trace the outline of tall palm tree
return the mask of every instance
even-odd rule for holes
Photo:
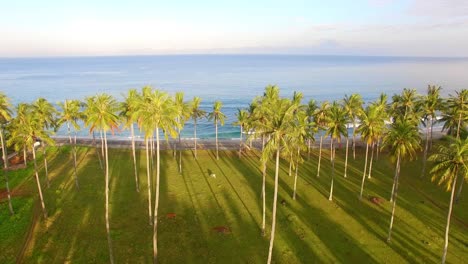
[[[35,114],[38,120],[42,125],[42,129],[48,130],[56,126],[56,117],[57,111],[53,105],[44,98],[38,98],[32,105],[33,110],[33,114]],[[47,187],[50,187],[50,182],[48,176],[48,170],[46,150],[47,144],[44,142],[42,142],[43,156],[44,161],[45,175]]]
[[[181,144],[181,131],[185,125],[185,123],[190,117],[190,105],[186,102],[184,102],[184,96],[183,92],[177,92],[175,95],[175,99],[174,101],[177,114],[176,120],[179,125],[177,129],[178,139],[178,143],[180,147]],[[182,173],[182,151],[180,148],[179,153],[179,173]]]
[[[293,103],[288,99],[282,99],[278,100],[275,108],[264,109],[269,112],[268,113],[269,122],[262,124],[262,134],[268,136],[269,139],[265,146],[262,156],[262,160],[264,161],[268,160],[270,156],[275,155],[276,159],[275,168],[275,178],[274,191],[272,215],[272,221],[270,243],[267,263],[271,263],[275,235],[276,221],[277,198],[278,194],[279,164],[281,153],[290,153],[287,137],[293,132],[294,128],[293,124],[294,120],[294,113],[299,105]]]
[[[24,103],[20,103],[16,106],[15,113],[16,111],[16,116],[14,120],[14,124],[15,126],[19,126],[26,125],[27,119],[26,121],[27,117],[31,114],[31,106],[28,104]],[[18,140],[14,143],[15,147],[15,149],[18,153],[21,149],[23,151],[23,155],[24,163],[25,167],[27,167],[28,153],[27,149],[30,147],[25,144],[26,137],[22,140]]]
[[[147,131],[151,129],[155,131],[156,139],[156,180],[155,201],[153,215],[153,262],[157,263],[158,258],[157,249],[157,235],[158,213],[159,202],[160,182],[160,128],[167,139],[168,135],[174,138],[178,135],[176,129],[180,129],[180,124],[176,120],[178,113],[172,98],[166,93],[155,89],[149,96],[146,103],[141,107],[139,114],[143,124],[143,129]]]
[[[78,190],[79,186],[77,172],[77,160],[76,137],[76,131],[80,129],[78,121],[83,118],[83,114],[81,111],[81,102],[77,100],[65,100],[63,103],[61,102],[58,103],[62,110],[59,119],[59,124],[67,123],[67,131],[69,139],[69,143],[72,145],[72,149],[74,166],[74,171],[75,185]],[[72,141],[71,132],[71,127],[73,126],[75,137],[75,141]]]
[[[390,129],[384,137],[382,148],[389,148],[392,158],[396,160],[396,164],[394,182],[392,211],[387,242],[391,242],[391,237],[394,217],[398,192],[398,186],[400,171],[400,163],[408,157],[410,160],[416,156],[416,152],[420,149],[420,141],[421,139],[417,127],[409,121],[405,120],[398,120],[397,122],[393,123]]]
[[[314,114],[318,107],[315,100],[313,99],[311,99],[308,103],[306,111],[308,117],[308,121],[310,125],[311,123],[310,130],[310,136],[308,140],[307,139],[308,150],[307,152],[308,160],[310,159],[311,145],[312,141],[314,141],[313,133],[314,135],[315,133],[317,128],[314,122]]]
[[[11,116],[12,112],[11,109],[11,105],[8,97],[2,92],[0,92],[0,137],[2,150],[2,154],[4,165],[4,175],[6,186],[9,210],[12,215],[14,214],[14,210],[12,205],[11,196],[9,185],[8,172],[8,155],[6,146],[4,141],[4,130],[7,123],[11,120]]]
[[[201,109],[200,108],[201,99],[198,97],[194,97],[191,103],[190,108],[190,114],[192,119],[194,123],[194,156],[196,160],[197,158],[197,120],[206,116],[206,111],[205,111]]]
[[[384,120],[381,108],[376,105],[370,104],[365,110],[360,113],[360,117],[361,122],[357,130],[361,134],[361,138],[366,144],[366,154],[362,180],[360,194],[360,200],[362,197],[367,169],[368,154],[370,144],[374,149],[374,144],[378,138],[382,133],[385,127]],[[372,164],[372,161],[369,163]]]
[[[356,94],[351,94],[348,98],[348,95],[345,95],[344,102],[344,106],[345,110],[347,113],[353,124],[353,136],[352,141],[353,155],[353,159],[355,159],[355,148],[356,126],[356,122],[359,115],[362,110],[363,100],[360,94],[354,93]],[[346,177],[346,172],[345,175]]]
[[[328,115],[329,107],[330,105],[328,101],[324,101],[316,111],[314,117],[314,122],[316,125],[318,129],[323,131],[326,127],[328,120]],[[320,138],[319,153],[318,160],[317,173],[317,177],[321,176],[320,175],[320,169],[322,152],[323,134],[322,132]]]
[[[348,121],[346,110],[340,105],[336,101],[331,104],[328,114],[328,122],[327,126],[328,126],[325,136],[330,136],[331,143],[331,162],[332,166],[331,181],[331,185],[330,189],[329,200],[332,201],[333,199],[334,175],[335,173],[335,151],[336,147],[334,143],[335,139],[340,144],[342,136],[348,137],[347,129],[346,125]]]
[[[108,131],[114,132],[118,128],[119,122],[117,114],[120,105],[117,102],[112,96],[105,94],[99,94],[87,99],[88,104],[85,110],[86,118],[86,126],[90,127],[90,133],[92,133],[96,128],[102,132],[104,139],[105,175],[105,216],[106,228],[109,252],[110,262],[114,263],[112,244],[110,233],[109,216],[109,166],[108,157],[107,134]]]
[[[463,89],[460,91],[456,91],[456,95],[455,96],[451,95],[449,97],[448,101],[447,101],[449,108],[453,109],[454,113],[457,117],[457,124],[456,137],[459,138],[460,136],[460,132],[461,128],[465,127],[468,120],[468,89]]]
[[[223,127],[226,116],[221,112],[222,105],[222,101],[215,101],[213,106],[213,110],[208,115],[208,120],[213,121],[215,125],[215,131],[216,151],[216,158],[219,159],[219,155],[218,150],[219,149],[218,142],[218,123],[220,123]]]
[[[445,235],[445,241],[442,259],[442,263],[445,263],[448,248],[449,232],[450,223],[455,191],[458,177],[460,176],[463,181],[468,179],[468,139],[463,140],[451,138],[449,146],[444,145],[440,145],[438,151],[429,157],[429,160],[434,161],[433,169],[430,172],[432,176],[432,181],[438,180],[438,185],[445,184],[447,191],[451,191],[451,196],[449,206]]]
[[[138,192],[140,191],[139,186],[139,182],[137,166],[135,144],[135,139],[134,124],[137,120],[137,112],[139,104],[140,96],[136,89],[130,89],[124,99],[124,100],[121,104],[121,108],[120,115],[124,121],[124,127],[130,127],[131,137],[132,155],[134,168],[134,172],[136,191]]]
[[[237,121],[232,124],[235,125],[239,125],[240,127],[240,135],[239,154],[239,158],[241,158],[242,153],[243,139],[243,135],[244,129],[247,125],[249,117],[249,116],[248,112],[244,109],[238,109],[238,112],[236,113]]]
[[[305,111],[299,111],[295,113],[296,119],[293,125],[294,129],[288,139],[290,146],[290,151],[293,152],[293,158],[295,171],[293,193],[293,200],[296,200],[296,189],[297,185],[298,173],[299,166],[303,161],[301,153],[304,149],[306,140],[310,139],[310,128],[309,117]]]

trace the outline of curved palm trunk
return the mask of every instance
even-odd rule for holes
[[[356,123],[354,119],[353,120],[353,137],[352,141],[353,155],[353,159],[357,158],[354,156],[356,156],[355,147],[355,135]]]
[[[298,174],[299,161],[300,149],[298,149],[298,159],[295,170],[294,189],[293,187],[293,200],[296,200],[296,190]]]
[[[159,129],[157,126],[156,131],[156,185],[155,202],[153,216],[154,214],[153,221],[153,262],[157,264],[157,230],[158,218],[157,220],[158,214],[159,199],[160,181],[160,154],[159,133]]]
[[[266,210],[266,199],[265,195],[266,191],[265,192],[266,178],[266,161],[262,163],[262,214],[262,236],[266,235],[265,234],[265,228]],[[266,137],[262,136],[262,151],[263,153],[265,142],[265,138]]]
[[[132,151],[134,168],[135,180],[136,187],[136,191],[138,192],[140,191],[139,187],[139,183],[137,170],[136,153],[135,147],[134,132],[134,127],[133,122],[130,127],[131,129],[131,137]]]
[[[372,167],[373,162],[374,150],[375,145],[376,144],[372,143],[371,153],[371,157],[369,163],[369,170],[368,179],[371,179]]]
[[[360,199],[362,199],[363,190],[364,186],[366,173],[367,163],[368,151],[369,145],[370,144],[366,143],[366,151],[365,164],[363,176],[361,186],[360,195]]]
[[[71,135],[71,131],[70,124],[71,123],[67,122],[67,129],[70,145],[72,145],[72,149],[74,166],[74,171],[75,185],[78,190],[79,188],[77,174],[77,166],[76,151],[76,147],[72,140]],[[75,143],[76,141],[76,134],[75,136]]]
[[[32,147],[33,159],[34,164],[35,176],[39,194],[41,204],[44,217],[45,218],[47,218],[47,212],[46,210],[42,192],[41,184],[40,184],[38,172],[37,166],[35,148],[33,143]]]
[[[388,235],[387,242],[390,242],[391,240],[392,229],[393,225],[395,209],[396,207],[396,203],[398,192],[398,186],[400,167],[400,154],[398,154],[395,176],[394,181],[394,186],[393,202],[391,218],[390,222],[389,231]]]
[[[444,264],[446,260],[447,251],[448,249],[449,235],[449,231],[451,216],[452,211],[453,207],[454,197],[456,186],[457,179],[458,175],[458,170],[456,170],[454,174],[455,176],[453,183],[450,201],[449,209],[447,217],[447,222],[445,234],[445,238],[444,249],[442,259],[442,264]]]
[[[217,120],[215,120],[215,135],[216,139],[215,137],[216,143],[216,159],[219,160],[218,145],[218,127]]]
[[[331,142],[332,149],[331,156],[332,169],[331,180],[331,186],[330,190],[329,201],[332,201],[333,199],[333,191],[334,183],[335,165],[335,149],[336,147],[334,145],[333,139],[332,137]]]
[[[48,166],[46,152],[46,143],[44,142],[42,142],[43,146],[43,153],[44,161],[45,175],[46,183],[48,188],[50,188],[50,183],[48,175]]]
[[[194,119],[194,154],[196,160],[197,158],[197,121],[198,120]]]
[[[271,234],[270,241],[268,259],[267,263],[270,264],[271,262],[273,250],[274,239],[275,235],[276,219],[277,198],[278,193],[278,189],[279,169],[279,164],[280,150],[278,146],[278,149],[276,153],[276,159],[275,176],[274,195],[273,199],[272,220]]]
[[[146,159],[147,175],[148,195],[148,203],[149,221],[149,225],[152,225],[152,201],[151,186],[150,160],[149,147],[148,140],[145,136],[145,141],[146,149],[145,147],[146,153]]]
[[[318,178],[320,174],[321,156],[322,150],[323,136],[321,136],[320,139],[319,155],[318,160],[317,175]]]
[[[427,155],[428,151],[429,143],[429,126],[426,126],[426,139],[424,151],[423,160],[423,167],[422,172],[420,178],[423,178],[425,176],[426,172]]]
[[[348,157],[348,151],[349,139],[350,138],[346,137],[346,146],[345,161],[344,174],[344,178],[347,178],[347,173]]]
[[[392,187],[392,191],[391,195],[390,202],[393,202],[395,190],[396,182],[394,179]],[[400,167],[399,165],[398,168],[398,172],[399,174]]]
[[[3,159],[4,163],[4,176],[6,184],[6,189],[7,193],[9,210],[12,215],[14,214],[14,212],[11,199],[11,195],[9,186],[8,173],[8,160],[7,155],[8,157],[7,150],[5,147],[3,133],[3,129],[0,130],[0,135],[2,150]]]
[[[243,134],[242,136],[243,131],[243,127],[241,124],[240,129],[240,137],[239,152],[239,158],[241,158],[242,152]]]
[[[104,132],[103,131],[104,136],[105,154],[105,168],[106,166],[105,175],[105,198],[106,202],[105,207],[105,214],[106,228],[108,244],[110,261],[112,263],[114,263],[114,260],[112,246],[112,242],[110,234],[109,213],[109,169],[108,154],[108,150],[106,133]]]

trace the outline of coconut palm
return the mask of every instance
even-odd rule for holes
[[[161,129],[166,138],[170,135],[174,139],[177,135],[177,131],[175,130],[180,128],[180,123],[177,122],[178,112],[172,99],[167,93],[155,90],[145,98],[145,103],[140,108],[139,113],[138,113],[142,121],[142,128],[148,133],[149,130],[154,131],[156,136],[156,179],[155,201],[153,214],[153,259],[154,263],[157,263],[157,235],[158,213],[159,202],[160,182],[160,131]]]
[[[132,155],[134,168],[134,172],[136,191],[138,192],[140,191],[139,186],[139,182],[137,166],[135,144],[135,139],[134,124],[137,120],[137,113],[140,97],[136,89],[130,89],[127,94],[124,98],[124,100],[121,104],[121,108],[120,115],[124,122],[124,127],[130,128],[131,136]]]
[[[290,149],[293,154],[293,158],[295,171],[293,193],[292,197],[296,201],[296,192],[298,173],[299,166],[303,161],[301,153],[305,147],[305,143],[311,136],[309,118],[305,111],[300,111],[295,114],[296,118],[294,125],[294,129],[288,139],[290,145]]]
[[[331,181],[331,185],[329,199],[331,202],[333,199],[334,175],[335,173],[335,151],[336,147],[334,143],[336,139],[339,144],[341,141],[341,136],[348,137],[347,129],[346,125],[348,121],[346,110],[340,105],[335,101],[330,107],[328,113],[328,117],[327,128],[325,136],[330,136],[331,152],[331,162],[332,166]]]
[[[460,130],[465,127],[468,120],[468,89],[463,89],[460,91],[456,91],[456,95],[450,95],[447,101],[449,112],[451,112],[454,120],[456,118],[457,125],[456,126],[456,135],[452,130],[452,135],[455,134],[458,139],[460,136]],[[449,127],[453,129],[453,125]],[[444,121],[448,121],[445,118]]]
[[[293,103],[288,99],[281,99],[277,101],[276,107],[265,109],[268,114],[269,121],[261,125],[262,129],[261,130],[263,135],[266,135],[269,139],[265,146],[262,156],[262,160],[265,162],[270,158],[268,157],[275,155],[276,160],[275,167],[275,178],[274,191],[272,215],[272,223],[268,259],[267,263],[271,263],[275,235],[276,219],[277,198],[278,194],[279,163],[281,153],[290,153],[287,137],[293,133],[294,129],[293,122],[294,124],[294,113],[298,107],[298,105]]]
[[[4,166],[4,175],[6,187],[8,202],[9,210],[12,215],[14,214],[14,210],[12,205],[11,196],[9,185],[8,172],[8,155],[6,146],[4,140],[4,132],[6,124],[11,120],[11,105],[8,97],[2,92],[0,92],[0,137],[2,150],[2,154]]]
[[[314,137],[312,135],[316,133],[316,127],[314,122],[314,114],[318,107],[316,101],[313,99],[311,99],[308,103],[306,111],[307,117],[308,115],[308,120],[309,124],[314,124],[313,126],[311,125],[310,127],[311,131],[309,139],[307,140],[308,150],[307,152],[308,160],[310,159],[311,145],[312,141],[314,141]]]
[[[328,121],[328,117],[329,107],[330,105],[328,101],[324,101],[316,111],[314,115],[314,122],[316,125],[318,130],[322,130],[326,129],[326,126]],[[317,173],[317,177],[321,176],[320,175],[320,168],[321,162],[323,137],[323,133],[321,133],[320,140],[319,151],[318,162]]]
[[[15,113],[16,111],[16,116],[14,120],[14,125],[19,126],[25,125],[27,121],[27,116],[31,114],[31,106],[28,104],[24,103],[20,103],[16,106]],[[27,163],[28,155],[27,149],[30,147],[25,144],[25,138],[22,142],[22,140],[18,140],[14,143],[15,151],[19,152],[21,149],[23,152],[23,158],[25,167],[27,167]]]
[[[95,96],[87,99],[87,105],[85,110],[86,120],[86,124],[90,129],[91,134],[96,128],[102,132],[104,138],[105,184],[105,219],[110,261],[112,263],[114,262],[110,232],[109,217],[109,165],[108,158],[107,135],[108,131],[114,132],[118,128],[119,122],[117,114],[120,105],[117,102],[112,96],[105,94],[99,94]]]
[[[72,148],[74,167],[74,171],[75,185],[78,190],[79,188],[77,172],[77,160],[76,137],[76,131],[80,129],[78,121],[83,118],[83,114],[81,111],[81,102],[77,100],[65,100],[63,103],[61,102],[58,103],[62,110],[59,119],[59,125],[66,123],[67,125],[67,131],[69,139],[69,143],[73,146]],[[71,132],[71,127],[73,127],[76,140],[72,141]]]
[[[236,113],[237,121],[232,124],[235,125],[239,125],[240,127],[240,135],[239,154],[239,158],[241,158],[242,153],[243,139],[243,135],[244,129],[247,125],[249,117],[249,115],[247,111],[243,109],[238,109],[238,112]]]
[[[437,180],[439,185],[444,184],[446,185],[446,190],[451,192],[451,196],[449,206],[445,236],[444,251],[443,249],[442,263],[445,263],[448,248],[449,232],[450,223],[455,191],[458,177],[461,176],[462,181],[468,180],[468,139],[463,140],[451,138],[449,146],[444,145],[440,145],[437,152],[430,156],[429,159],[434,162],[433,169],[429,172],[432,176],[432,182]]]
[[[191,103],[190,108],[190,114],[192,119],[194,123],[194,156],[196,160],[197,158],[197,120],[206,116],[206,111],[205,111],[201,109],[200,108],[201,99],[198,97],[194,97]]]
[[[387,242],[391,242],[391,237],[394,217],[398,192],[398,187],[400,172],[400,167],[401,161],[407,158],[412,159],[416,156],[416,152],[420,149],[420,141],[421,139],[417,127],[412,122],[405,120],[399,120],[394,123],[384,137],[382,148],[388,148],[393,159],[396,159],[396,163],[393,192],[393,200],[392,211]]]
[[[57,111],[53,105],[44,98],[38,98],[32,105],[32,109],[33,113],[38,119],[41,124],[43,129],[48,130],[56,126],[56,117]],[[43,156],[44,161],[45,175],[47,187],[50,187],[50,182],[48,176],[48,170],[46,150],[47,144],[44,142],[42,142]]]
[[[353,159],[355,159],[355,146],[356,126],[356,122],[359,115],[362,110],[363,100],[360,94],[351,94],[348,98],[348,95],[345,95],[344,102],[344,106],[345,110],[347,113],[353,124],[353,136],[352,141],[353,155]]]
[[[218,150],[219,149],[218,142],[218,123],[220,123],[223,127],[226,116],[221,112],[222,105],[222,101],[215,101],[213,107],[213,111],[208,114],[208,120],[213,121],[215,125],[215,134],[216,154],[216,159],[219,159],[219,155]]]
[[[177,129],[178,139],[178,143],[180,147],[181,144],[181,131],[184,126],[185,126],[185,122],[190,118],[190,107],[188,103],[184,101],[184,96],[183,92],[177,92],[175,95],[174,101],[177,114],[176,120],[179,125]],[[182,173],[182,152],[180,148],[179,153],[179,173]]]

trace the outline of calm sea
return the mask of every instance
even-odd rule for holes
[[[249,55],[172,55],[165,56],[80,57],[76,58],[34,58],[0,59],[0,89],[8,95],[15,104],[19,102],[30,102],[39,97],[44,97],[54,103],[68,99],[83,99],[84,97],[104,92],[111,94],[120,100],[129,88],[140,88],[147,85],[172,93],[179,91],[185,92],[186,100],[190,100],[194,96],[202,97],[202,108],[209,112],[213,101],[220,100],[225,104],[223,110],[227,116],[226,125],[220,129],[219,136],[223,138],[239,138],[239,128],[231,125],[235,120],[236,109],[246,107],[255,96],[261,95],[267,84],[278,84],[283,96],[291,96],[294,91],[301,91],[306,99],[304,103],[313,98],[318,101],[327,100],[340,100],[345,94],[360,93],[366,102],[373,100],[382,92],[392,95],[399,92],[404,88],[414,88],[423,94],[428,84],[442,85],[444,96],[456,90],[468,87],[468,58],[428,58],[394,57],[332,56]],[[214,138],[214,127],[209,121],[202,121],[198,127],[198,138]],[[193,137],[193,127],[190,121],[184,129],[182,136],[188,138]],[[129,133],[121,130],[116,136],[127,137]],[[88,130],[84,127],[79,135],[88,136]],[[64,134],[63,128],[58,134]]]

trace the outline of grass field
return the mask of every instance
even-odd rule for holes
[[[365,153],[360,149],[355,162],[350,156],[347,179],[343,178],[344,150],[337,150],[337,169],[333,202],[328,201],[331,168],[328,151],[323,152],[321,178],[316,177],[317,158],[316,153],[299,170],[297,201],[291,199],[294,177],[288,176],[288,164],[282,161],[278,201],[284,200],[284,205],[278,204],[277,229],[273,258],[276,263],[435,263],[440,262],[449,194],[426,178],[420,180],[421,160],[403,165],[392,244],[386,243],[391,207],[389,201],[394,167],[383,154],[374,165],[372,179],[367,180],[363,200],[358,199]],[[199,151],[198,161],[194,160],[190,151],[183,152],[183,174],[177,172],[177,162],[168,150],[162,156],[159,239],[160,263],[263,263],[267,260],[273,189],[273,164],[269,164],[267,187],[267,237],[260,236],[261,218],[261,175],[258,164],[258,154],[251,153],[239,160],[236,151],[221,152],[218,162],[212,151]],[[32,202],[38,197],[31,171],[10,175],[15,188],[25,190],[15,197],[15,209],[20,213],[10,218],[5,200],[0,205],[0,263],[15,262],[18,256],[24,263],[108,263],[108,254],[104,220],[104,177],[94,149],[81,147],[78,152],[80,190],[75,189],[70,148],[63,147],[50,151],[49,171],[51,179],[51,189],[44,188],[45,202],[50,218],[43,220],[39,210],[37,220],[33,220],[34,210],[39,205]],[[145,151],[141,150],[138,157],[141,186],[140,194],[136,192],[130,150],[110,149],[111,203],[110,224],[116,263],[150,263],[152,259],[152,228],[148,224],[148,213]],[[464,189],[465,197],[454,207],[447,263],[464,263],[468,257],[468,196]],[[378,206],[368,200],[370,196],[380,197],[385,201]],[[214,227],[224,226],[230,229],[229,234],[215,232]],[[167,219],[167,213],[176,213],[175,219]],[[44,174],[42,170],[40,175],[44,184]],[[28,236],[29,226],[33,232]],[[209,177],[214,172],[217,178]]]

